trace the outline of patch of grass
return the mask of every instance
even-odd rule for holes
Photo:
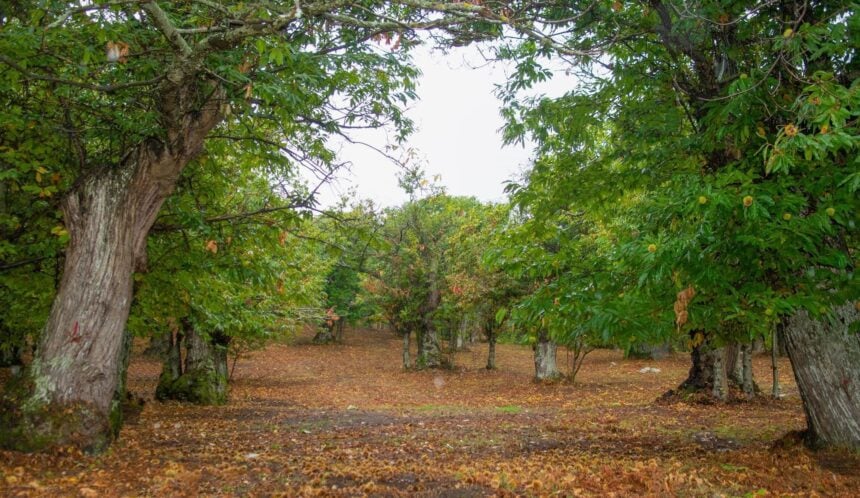
[[[713,428],[713,433],[719,438],[745,442],[760,440],[769,440],[774,438],[780,433],[779,428],[771,425],[765,426],[755,426],[751,427],[734,425],[721,425]]]
[[[523,411],[522,407],[518,405],[507,405],[503,406],[494,407],[497,412],[511,414],[517,414]]]
[[[738,466],[726,463],[720,464],[720,466],[723,470],[734,472],[743,472],[748,470],[748,467],[742,466]]]

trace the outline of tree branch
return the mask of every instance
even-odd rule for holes
[[[145,11],[159,31],[161,31],[165,38],[177,48],[183,56],[190,56],[193,51],[186,41],[182,36],[177,29],[171,22],[164,11],[160,8],[155,0],[150,0],[141,5],[141,9]]]

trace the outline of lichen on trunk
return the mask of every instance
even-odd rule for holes
[[[544,330],[540,330],[534,348],[535,376],[535,380],[548,382],[560,379],[562,375],[558,369],[557,364],[557,344],[550,339],[548,332]]]
[[[432,327],[424,329],[420,335],[420,345],[416,361],[416,367],[420,369],[429,368],[436,368],[440,367],[442,363],[441,358],[441,350],[436,332],[435,327]]]
[[[114,399],[121,379],[123,338],[132,300],[132,273],[146,267],[146,237],[164,201],[173,190],[183,167],[201,151],[206,134],[221,120],[220,108],[224,90],[214,91],[200,108],[197,88],[184,82],[167,82],[160,88],[163,107],[170,110],[170,119],[166,121],[165,136],[148,138],[129,148],[119,163],[93,167],[77,180],[61,203],[65,223],[70,239],[65,255],[64,271],[38,349],[25,377],[13,391],[15,396],[5,395],[0,446],[22,450],[35,450],[71,444],[89,451],[101,451],[117,435]]]

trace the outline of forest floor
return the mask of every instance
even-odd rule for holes
[[[655,403],[656,398],[685,379],[690,355],[676,354],[660,361],[624,360],[618,351],[598,350],[587,357],[575,384],[540,384],[532,382],[533,362],[530,347],[499,344],[496,371],[485,371],[486,344],[473,344],[471,352],[457,353],[454,371],[403,372],[400,367],[400,340],[383,331],[348,330],[345,345],[313,346],[302,336],[292,345],[274,345],[238,362],[228,406],[200,407],[151,400],[161,365],[136,353],[129,371],[129,389],[148,400],[140,414],[128,422],[119,439],[105,455],[87,456],[73,450],[31,455],[0,451],[0,496],[348,496],[365,495],[388,496],[729,496],[857,496],[860,491],[860,467],[856,456],[836,453],[811,453],[795,443],[774,444],[786,434],[804,428],[802,408],[787,360],[780,362],[784,399],[725,404]],[[755,372],[762,391],[770,392],[770,359],[755,357]],[[646,366],[660,369],[659,373],[639,373]]]

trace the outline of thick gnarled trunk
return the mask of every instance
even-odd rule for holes
[[[435,327],[431,326],[426,328],[420,336],[420,345],[416,365],[419,369],[424,368],[437,368],[441,366],[441,351]]]
[[[421,310],[421,332],[418,336],[418,340],[419,344],[416,365],[418,369],[429,368],[439,368],[442,364],[441,349],[439,343],[437,331],[433,318],[433,314],[439,306],[441,299],[441,295],[439,291],[434,288],[428,294],[427,300]]]
[[[550,339],[547,331],[541,331],[538,335],[537,341],[534,346],[535,380],[540,381],[553,381],[561,378],[561,374],[557,366],[557,344]]]
[[[813,320],[806,311],[798,312],[787,320],[783,329],[786,348],[793,367],[807,419],[806,440],[813,447],[840,447],[860,450],[860,334],[850,331],[850,325],[860,319],[860,312],[853,302],[834,308],[833,316]]]
[[[228,371],[227,352],[229,337],[219,333],[213,333],[207,337],[197,332],[188,320],[183,320],[183,334],[170,337],[170,352],[166,357],[156,391],[156,398],[160,400],[175,400],[204,405],[218,405],[226,403],[228,392]],[[184,343],[186,351],[184,366],[181,361],[181,348]]]
[[[691,331],[690,335],[694,345],[691,352],[691,367],[685,380],[674,390],[668,392],[662,397],[669,398],[676,396],[702,395],[720,400],[726,399],[728,388],[725,360],[725,348],[718,348],[713,346],[708,339],[707,334],[700,331]]]
[[[81,179],[64,199],[62,205],[66,227],[70,235],[62,279],[37,352],[24,380],[12,389],[7,389],[0,422],[0,447],[29,451],[60,445],[73,445],[89,451],[99,451],[105,448],[117,433],[120,420],[114,400],[122,375],[122,352],[123,336],[132,298],[132,275],[136,268],[144,269],[146,237],[164,200],[172,192],[184,166],[200,152],[206,135],[219,121],[220,92],[212,96],[200,111],[187,111],[194,94],[193,88],[177,87],[165,90],[165,105],[174,105],[166,142],[151,138],[130,150],[119,164],[102,168]]]

